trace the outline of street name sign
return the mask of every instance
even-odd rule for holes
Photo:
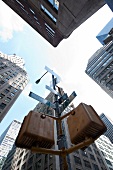
[[[53,93],[59,96],[60,97],[62,96],[56,91],[50,87],[46,85],[46,89],[47,89]]]
[[[46,66],[45,65],[45,70],[46,70],[57,78],[57,81],[55,82],[59,83],[61,80],[61,78],[54,72],[52,71],[54,70],[52,70]]]
[[[43,98],[32,92],[31,93],[30,91],[29,96],[38,101],[44,104],[45,104],[50,107],[54,109],[57,108],[54,106],[56,105],[47,100]]]
[[[61,114],[72,101],[76,96],[77,96],[75,92],[73,92],[67,99],[60,107],[59,109]]]

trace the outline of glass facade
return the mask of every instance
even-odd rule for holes
[[[5,160],[9,152],[12,148],[14,143],[19,131],[21,124],[19,121],[14,120],[3,133],[0,137],[0,168],[2,167]]]
[[[110,31],[113,28],[113,17],[99,33],[96,37],[99,40],[99,42],[104,45],[104,43],[103,40],[107,37]],[[113,10],[113,5],[112,5],[112,10]],[[110,0],[106,0],[106,1],[110,1]],[[113,4],[113,1],[112,4]],[[112,0],[111,1],[112,1]]]
[[[95,52],[91,58],[89,59],[86,70],[85,69],[85,73],[95,81],[99,86],[113,98],[113,41],[110,42],[106,45],[105,45]]]
[[[105,136],[109,138],[109,139],[112,143],[113,145],[113,122],[109,120],[111,119],[107,118],[107,116],[106,115],[102,113],[100,116],[100,117],[107,127],[107,130],[104,134]]]
[[[101,137],[96,140],[96,144],[100,151],[100,153],[102,157],[103,161],[106,165],[109,170],[113,170],[113,145],[109,139],[109,138],[103,135]]]

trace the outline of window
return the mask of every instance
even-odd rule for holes
[[[94,155],[90,154],[90,158],[93,160],[95,160],[95,159]]]
[[[95,149],[96,147],[95,143],[94,142],[92,145]]]
[[[6,83],[9,79],[8,78],[4,78],[4,80]]]
[[[5,103],[1,103],[0,105],[0,109],[4,110],[3,109],[7,106],[6,105]]]
[[[1,93],[0,95],[0,99],[3,99],[1,98],[5,97],[5,95]]]
[[[53,165],[52,163],[49,167],[49,170],[53,170]]]
[[[9,74],[6,73],[3,73],[5,76]]]
[[[55,8],[57,11],[59,7],[59,3],[58,0],[53,1],[55,0],[46,0],[53,6],[53,10]]]
[[[32,170],[32,166],[28,168],[28,170]]]
[[[79,157],[75,156],[74,157],[75,163],[77,164],[81,164],[81,159]]]
[[[14,89],[13,92],[15,93],[19,90],[16,89]]]
[[[21,160],[19,160],[17,164],[17,167],[21,162]]]
[[[27,158],[28,154],[28,152],[24,157],[23,161],[24,160]]]
[[[105,152],[101,151],[103,155],[103,156],[107,156],[107,154]]]
[[[21,87],[20,85],[16,87],[18,87],[19,90]]]
[[[86,157],[87,157],[87,153],[86,152],[81,150],[82,155]]]
[[[0,82],[1,85],[5,83],[2,79]]]
[[[35,167],[36,169],[41,168],[41,158],[36,164],[35,162]]]
[[[88,151],[92,151],[90,147],[88,147]]]
[[[26,161],[22,166],[22,170],[24,170],[26,165]]]
[[[108,156],[109,158],[113,160],[113,156],[109,155]]]
[[[49,156],[50,161],[53,157],[53,155],[49,155]]]
[[[107,164],[112,166],[111,162],[109,160],[105,159]]]
[[[5,94],[9,93],[9,91],[10,90],[6,89],[4,91]]]
[[[33,161],[33,155],[28,161],[28,165],[31,165]]]
[[[13,87],[17,85],[14,81],[12,84]]]
[[[38,158],[42,155],[41,154],[36,153],[36,158]]]
[[[96,164],[92,164],[93,166],[93,170],[99,170],[98,166]]]
[[[0,75],[0,78],[3,78],[3,75]]]
[[[13,87],[11,85],[7,87],[10,89]]]
[[[22,151],[20,154],[20,158],[23,154],[23,153]]]
[[[46,153],[45,158],[45,163],[49,162],[48,161],[48,155]]]
[[[99,151],[98,151],[94,149],[95,154],[100,155]]]
[[[41,5],[41,9],[53,22],[56,23],[57,19],[46,9],[43,5]]]
[[[51,38],[54,38],[55,32],[47,23],[45,23],[46,29],[47,32],[50,37],[51,35]]]
[[[111,168],[109,167],[110,170],[113,170],[113,168]]]
[[[85,167],[91,168],[90,162],[89,162],[85,160],[83,160],[84,162]]]
[[[8,103],[11,101],[11,98],[7,97],[4,101]]]
[[[12,98],[15,94],[11,92],[10,95]]]

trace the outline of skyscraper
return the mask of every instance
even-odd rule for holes
[[[109,138],[103,135],[102,135],[95,141],[97,142],[95,142],[97,147],[99,150],[104,163],[105,163],[108,169],[109,170],[113,170],[113,145],[110,141]]]
[[[2,167],[5,160],[9,152],[12,148],[14,143],[19,131],[21,124],[19,121],[15,120],[13,121],[12,122],[3,133],[0,138],[0,167]]]
[[[113,17],[105,26],[98,34],[96,37],[103,46],[105,44],[104,41],[107,37],[110,31],[113,27]]]
[[[110,120],[103,112],[100,116],[100,117],[105,124],[107,128],[107,131],[103,134],[107,137],[108,137],[112,144],[113,144],[113,124],[112,120]]]
[[[87,1],[89,0],[84,1],[74,0],[44,0],[42,1],[38,0],[36,1],[32,0],[26,1],[28,0],[21,1],[23,0],[11,0],[13,1],[6,0],[2,0],[10,7],[19,15],[31,26],[42,36],[51,44],[55,47],[59,44],[62,39],[67,38],[69,37],[72,32],[90,17],[102,7],[105,3],[105,1],[103,0],[97,1],[99,0]]]
[[[20,94],[23,90],[27,84],[28,82],[28,77],[26,71],[24,69],[24,61],[23,59],[19,57],[14,54],[15,55],[7,55],[0,52],[0,123],[5,116],[11,107],[19,96]]]
[[[94,53],[90,59],[88,61],[87,67],[85,71],[87,75],[95,81],[107,94],[113,98],[113,40],[111,41],[107,44],[102,47]]]

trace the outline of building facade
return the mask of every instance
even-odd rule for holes
[[[14,103],[21,93],[26,86],[29,80],[26,72],[24,69],[24,61],[23,59],[19,57],[14,54],[15,55],[7,55],[0,52],[0,123],[5,116]]]
[[[102,113],[100,116],[100,117],[106,126],[107,127],[107,131],[103,134],[107,137],[108,137],[112,144],[113,144],[113,121],[109,119],[106,115]]]
[[[24,0],[25,1],[19,0],[10,0],[12,1],[6,0],[2,0],[10,7],[21,17],[31,26],[45,39],[52,45],[55,47],[59,44],[62,39],[67,38],[68,38],[71,33],[84,22],[102,7],[106,2],[103,0],[97,1],[99,0],[87,1],[89,0],[84,1],[74,0],[46,0],[40,1],[28,0],[30,1]]]
[[[104,162],[106,165],[108,170],[113,170],[113,145],[109,139],[109,138],[104,135],[102,135],[95,141],[97,142],[95,142],[97,147],[99,150]]]
[[[109,96],[113,98],[113,40],[111,41],[102,47],[94,53],[92,57],[88,60],[87,69],[86,67],[85,73],[97,83]]]
[[[96,37],[103,46],[105,43],[104,41],[109,35],[110,30],[113,28],[113,17],[106,25],[99,33]]]
[[[7,156],[9,152],[12,148],[16,138],[18,134],[19,130],[21,126],[21,123],[19,121],[15,120],[7,127],[7,128],[0,137],[0,168],[2,167]]]
[[[9,154],[4,165],[3,170],[27,170],[59,170],[59,157],[57,156],[52,155],[48,154],[33,153],[30,151],[25,149],[17,148],[12,161],[10,160],[12,159],[11,154]],[[81,149],[76,151],[72,153],[67,156],[68,165],[69,165],[68,169],[71,170],[84,170],[88,169],[97,170],[108,170],[106,165],[103,161],[100,152],[94,142],[93,144],[88,147],[85,151],[81,150]],[[53,115],[53,110],[49,108],[49,107],[41,103],[40,103],[35,107],[34,111],[37,112],[46,113],[52,115]],[[64,132],[67,138],[65,142],[66,143],[66,147],[71,147],[72,145],[70,141],[68,130],[68,128],[66,125],[66,118],[61,125],[65,128],[63,128],[63,132]],[[53,101],[53,95],[51,92],[46,99],[50,101]],[[69,107],[64,111],[64,114],[68,112],[73,108]],[[53,146],[54,149],[58,149],[57,146]],[[11,161],[9,167],[9,160]]]

